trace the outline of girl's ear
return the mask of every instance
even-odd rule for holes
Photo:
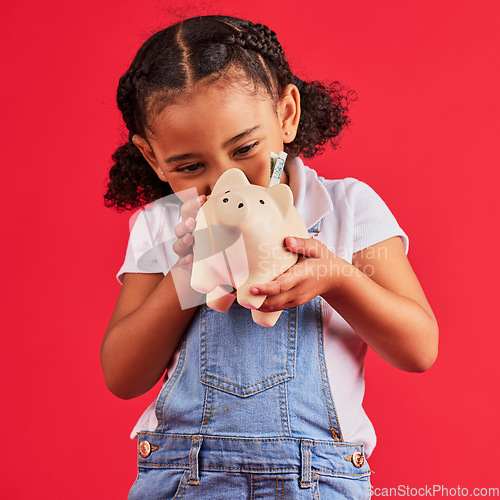
[[[161,181],[166,181],[166,180],[161,168],[158,163],[154,153],[150,145],[145,139],[140,136],[136,134],[132,137],[132,141],[136,147],[140,150],[143,156],[156,173]]]
[[[297,87],[292,84],[288,84],[282,92],[279,107],[279,117],[281,122],[283,138],[283,143],[289,143],[293,141],[297,133],[298,126],[300,119],[300,93]]]

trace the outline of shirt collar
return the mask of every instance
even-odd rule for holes
[[[285,167],[288,177],[289,186],[294,196],[294,204],[308,228],[312,227],[328,213],[333,211],[333,204],[330,196],[323,183],[319,180],[316,172],[312,169],[304,165],[303,161],[298,157],[288,157]]]

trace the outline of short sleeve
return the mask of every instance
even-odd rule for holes
[[[408,254],[409,246],[409,239],[398,223],[395,217],[380,196],[369,186],[365,183],[353,178],[347,178],[343,180],[345,193],[353,218],[353,253],[357,252],[394,236],[400,236],[403,242],[406,254]]]
[[[178,259],[172,247],[176,239],[174,229],[180,218],[180,205],[172,202],[169,196],[156,201],[136,212],[131,216],[129,225],[130,233],[125,258],[123,264],[115,276],[121,285],[124,273],[162,273],[166,275]]]

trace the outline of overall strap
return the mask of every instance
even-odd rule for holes
[[[321,224],[323,219],[320,219],[319,221],[309,228],[308,227],[308,232],[311,237],[316,237],[314,236],[320,235],[319,234],[321,230]],[[318,179],[324,186],[325,181],[325,177],[318,177]]]

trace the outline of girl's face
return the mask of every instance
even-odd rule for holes
[[[300,95],[295,85],[289,85],[283,92],[277,109],[269,98],[253,94],[241,85],[224,83],[220,80],[214,84],[208,85],[201,82],[195,86],[191,92],[168,106],[154,118],[149,144],[139,136],[134,136],[133,140],[162,181],[168,182],[175,193],[190,188],[196,188],[199,195],[209,195],[221,174],[232,167],[243,171],[251,183],[268,187],[270,174],[270,151],[277,153],[283,150],[283,143],[292,141],[295,137],[300,116]],[[283,174],[282,182],[287,182],[287,175]]]

